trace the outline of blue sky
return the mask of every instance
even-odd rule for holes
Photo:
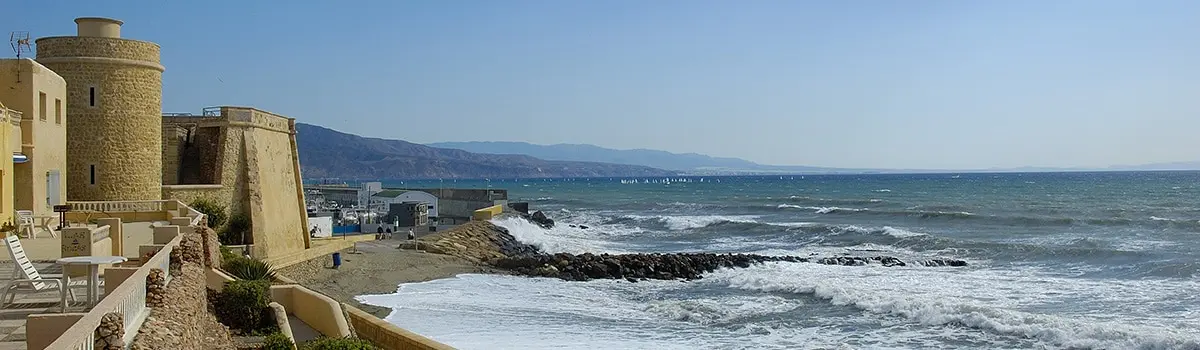
[[[249,105],[346,132],[417,142],[495,140],[541,143],[587,143],[616,148],[646,148],[740,157],[764,163],[851,167],[962,168],[1033,166],[1094,166],[1200,160],[1200,1],[934,1],[719,1],[715,0],[605,1],[45,1],[16,0],[0,29],[30,31],[34,37],[75,34],[73,17],[102,16],[124,20],[123,37],[158,42],[163,48],[165,112],[195,112],[212,105]]]

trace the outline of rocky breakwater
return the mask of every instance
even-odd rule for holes
[[[494,266],[512,271],[521,275],[545,277],[554,277],[566,280],[583,281],[594,279],[625,279],[631,282],[650,279],[668,280],[673,279],[693,280],[702,278],[702,274],[721,268],[749,267],[754,264],[773,261],[804,262],[808,259],[791,256],[769,256],[750,254],[673,253],[629,254],[602,254],[598,255],[590,253],[578,254],[560,253],[552,254],[538,253],[500,259],[494,262]]]
[[[535,246],[519,242],[508,230],[485,221],[477,221],[421,238],[418,242],[418,247],[429,252],[451,255],[493,267],[519,275],[541,277],[551,277],[574,281],[585,281],[595,279],[624,279],[633,282],[651,279],[669,280],[674,279],[694,280],[702,278],[703,274],[722,268],[743,268],[766,262],[786,262],[852,266],[876,264],[889,267],[896,266],[960,267],[968,265],[965,261],[953,259],[935,259],[907,261],[888,256],[845,256],[823,257],[778,256],[751,254],[680,253],[594,254],[546,253]]]

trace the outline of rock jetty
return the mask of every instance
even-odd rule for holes
[[[876,264],[889,267],[899,266],[959,267],[968,265],[965,261],[953,259],[933,259],[907,262],[895,257],[885,256],[862,256],[808,257],[747,254],[681,253],[592,254],[550,253],[542,251],[535,246],[519,242],[506,229],[483,220],[462,225],[454,229],[423,237],[418,240],[418,247],[429,252],[456,256],[524,276],[551,277],[574,281],[584,281],[596,279],[624,279],[633,282],[652,279],[665,280],[681,279],[686,280],[700,279],[704,274],[720,268],[743,268],[767,262],[786,262],[852,266]]]

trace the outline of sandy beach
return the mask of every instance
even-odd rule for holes
[[[356,253],[351,250],[342,251],[342,266],[338,269],[332,269],[332,257],[325,256],[281,269],[277,272],[307,287],[313,289],[384,319],[390,313],[391,309],[358,303],[353,297],[366,294],[389,294],[395,292],[399,284],[447,278],[466,273],[492,273],[496,271],[453,256],[397,248],[403,240],[391,240],[358,242]]]

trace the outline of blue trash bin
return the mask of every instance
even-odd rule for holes
[[[333,262],[333,266],[335,269],[339,268],[342,262],[340,252],[334,252],[332,255]]]

